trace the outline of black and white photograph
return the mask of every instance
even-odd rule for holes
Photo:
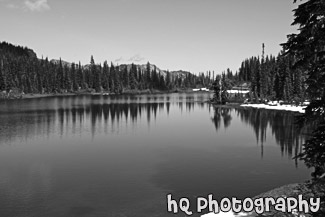
[[[276,217],[325,217],[325,0],[0,0],[0,217]]]

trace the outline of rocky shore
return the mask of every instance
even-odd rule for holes
[[[315,213],[305,213],[294,211],[291,213],[287,213],[275,210],[274,207],[271,207],[269,212],[266,212],[262,214],[258,214],[254,212],[248,213],[238,213],[236,214],[232,212],[213,214],[215,213],[209,213],[201,216],[204,217],[314,217],[314,216],[318,217],[325,216],[325,203],[324,199],[325,191],[325,180],[322,179],[317,181],[301,183],[290,184],[273,189],[264,193],[258,195],[252,198],[253,200],[259,198],[267,198],[271,197],[275,199],[280,198],[278,197],[285,198],[294,198],[298,199],[299,195],[302,195],[303,199],[307,201],[311,198],[320,198],[321,203],[319,212]]]

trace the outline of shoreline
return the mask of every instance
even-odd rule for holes
[[[0,100],[12,100],[19,99],[17,100],[26,99],[31,99],[51,97],[55,97],[60,96],[58,97],[71,96],[87,95],[96,96],[113,96],[126,95],[149,94],[153,94],[178,93],[196,93],[198,92],[187,90],[179,90],[167,91],[155,90],[151,90],[145,89],[147,90],[128,91],[118,94],[99,93],[89,92],[85,92],[63,93],[51,93],[39,94],[41,93],[32,94],[30,93],[21,95],[21,97],[20,97],[1,99]],[[307,106],[306,104],[302,106],[300,104],[299,106],[287,104],[281,105],[279,103],[275,104],[248,104],[236,103],[234,104],[227,104],[223,105],[225,106],[248,107],[253,108],[273,110],[288,111],[294,112],[305,113],[305,109]],[[210,103],[214,105],[215,104],[208,101],[206,103]],[[204,93],[210,93],[208,92],[201,92]]]
[[[26,94],[22,95],[21,99],[27,99],[42,98],[50,97],[59,96],[72,96],[77,95],[79,94],[71,93],[67,93],[63,94]]]
[[[275,110],[284,111],[297,112],[301,113],[305,113],[305,109],[309,103],[310,102],[305,102],[304,105],[298,105],[298,106],[291,104],[282,104],[282,105],[278,103],[276,104],[263,104],[261,103],[257,104],[231,103],[221,104],[217,104],[209,101],[207,102],[215,106],[230,107],[247,107],[261,109]]]
[[[196,92],[189,89],[183,90],[178,89],[174,90],[160,90],[152,89],[154,90],[146,89],[144,90],[127,90],[121,93],[115,94],[117,93],[113,93],[101,92],[103,93],[80,91],[82,92],[77,92],[57,93],[43,93],[45,94],[38,93],[32,94],[34,93],[21,94],[17,94],[10,96],[6,98],[0,98],[0,101],[3,100],[29,99],[40,98],[62,96],[73,96],[84,95],[105,96],[112,96],[127,95],[148,94],[157,94],[178,93],[196,93]],[[210,92],[203,91],[200,93],[208,93]]]
[[[239,106],[244,107],[248,107],[259,108],[273,110],[291,111],[294,112],[305,113],[305,108],[307,107],[306,105],[302,106],[288,105],[278,105],[280,104],[275,105],[259,104],[242,104]]]
[[[315,196],[311,189],[308,188],[308,181],[301,183],[296,183],[284,185],[270,190],[266,192],[260,194],[251,198],[253,200],[259,198],[267,198],[271,197],[275,199],[280,198],[298,198],[299,195],[303,195],[303,199],[307,199],[315,197]],[[253,217],[260,216],[253,211],[248,213],[243,212],[237,213],[236,214],[232,211],[226,212],[221,212],[221,210],[218,214],[212,213],[208,213],[200,216],[203,217]],[[271,207],[269,212],[267,212],[263,213],[263,216],[275,216],[280,217],[297,216],[296,214],[290,213],[280,212],[274,209],[274,207]],[[310,214],[298,213],[301,214],[305,214],[301,216],[310,217]]]

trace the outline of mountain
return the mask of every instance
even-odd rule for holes
[[[189,74],[193,74],[187,71],[179,70],[177,71],[171,71],[171,74],[175,76],[181,77],[185,77]]]
[[[181,70],[176,70],[178,71],[170,71],[171,76],[177,76],[181,78],[185,78],[188,74],[192,74],[190,72]],[[150,64],[150,71],[153,71],[155,68],[158,75],[159,73],[165,77],[167,72],[167,70],[163,70],[156,66],[156,65],[148,63]],[[137,70],[141,70],[141,72],[145,72],[147,69],[147,64],[134,64],[137,68]],[[118,65],[119,68],[122,72],[126,67],[128,71],[130,71],[132,64],[120,64],[122,65]],[[61,62],[63,66],[68,65],[66,66],[71,67],[72,63],[62,60],[61,61]],[[61,60],[53,59],[49,62],[56,64],[59,64],[59,61]],[[88,69],[90,68],[90,64],[87,64],[83,66],[84,69]]]
[[[62,66],[68,65],[66,66],[71,67],[72,63],[62,60],[61,59]],[[55,59],[51,59],[50,62],[54,64],[59,64],[60,60]]]
[[[179,71],[170,71],[170,74],[173,76],[177,76],[183,78],[185,78],[188,74],[192,74],[190,72],[181,70],[177,70]],[[157,67],[156,65],[148,63],[150,64],[150,71],[153,71],[155,68],[157,72],[159,75],[159,73],[164,76],[166,76],[167,70],[163,70]],[[135,64],[135,65],[139,71],[139,69],[143,72],[147,70],[147,64],[143,64],[139,65]],[[119,66],[121,70],[124,70],[125,68],[126,67],[128,71],[131,69],[132,64],[121,64]]]
[[[162,74],[160,75],[165,75],[166,73],[166,71],[164,70],[162,70],[155,65],[153,64],[148,63],[150,64],[150,71],[154,71],[152,70],[156,69],[156,72]],[[147,64],[142,64],[140,65],[134,64],[137,68],[137,69],[142,71],[143,72],[147,70]],[[131,69],[132,64],[123,64],[119,65],[119,67],[121,70],[124,70],[126,67],[128,71]]]

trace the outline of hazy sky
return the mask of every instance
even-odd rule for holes
[[[292,9],[296,8],[298,4],[293,4],[293,0],[0,0],[0,40],[19,45],[30,47],[41,57],[42,55],[51,59],[62,59],[71,62],[89,63],[92,54],[96,63],[107,61],[121,64],[130,62],[139,63],[145,63],[149,61],[162,69],[177,70],[188,70],[195,73],[210,70],[219,73],[229,67],[234,71],[238,69],[242,60],[251,56],[261,55],[262,43],[265,43],[265,54],[277,54],[281,49],[279,44],[285,42],[287,34],[295,32],[296,28],[290,26],[293,20]]]

